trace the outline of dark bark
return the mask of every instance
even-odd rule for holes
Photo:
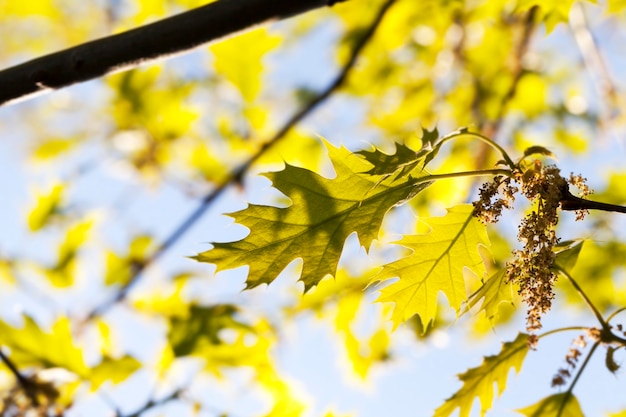
[[[334,0],[219,0],[219,1],[125,32],[92,41],[35,59],[10,68],[0,71],[0,106],[21,100],[42,92],[59,89],[73,84],[104,76],[110,73],[132,68],[144,63],[184,52],[204,44],[269,21],[287,18],[314,9],[334,4]]]

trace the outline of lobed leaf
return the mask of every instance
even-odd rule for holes
[[[511,367],[515,368],[516,372],[520,371],[522,364],[529,349],[528,344],[528,335],[520,333],[514,341],[504,343],[500,352],[496,355],[485,357],[482,364],[476,368],[472,368],[460,375],[459,379],[463,382],[463,386],[441,406],[435,412],[435,417],[446,417],[452,414],[456,409],[460,408],[459,417],[468,417],[475,399],[479,398],[481,405],[481,416],[485,416],[486,411],[492,406],[494,395],[494,382],[497,386],[498,396],[502,394],[506,387],[507,378]]]
[[[483,300],[479,311],[485,311],[486,317],[491,320],[497,315],[499,307],[501,303],[508,303],[513,305],[512,296],[512,287],[510,283],[506,281],[506,269],[501,269],[488,278],[479,289],[469,296],[468,301],[462,313],[464,314],[480,302],[480,300]]]
[[[420,235],[407,235],[397,243],[412,250],[412,254],[384,266],[375,280],[385,280],[398,277],[399,280],[382,289],[379,301],[395,303],[393,321],[396,326],[415,314],[419,315],[422,323],[428,323],[435,318],[437,306],[437,298],[440,291],[446,295],[451,306],[458,312],[462,304],[467,298],[463,270],[465,266],[480,277],[486,270],[478,249],[479,245],[490,246],[485,226],[472,215],[474,208],[470,205],[460,205],[449,209],[446,216],[424,220],[432,227],[431,233]]]
[[[403,144],[395,143],[396,148],[394,154],[387,154],[376,148],[372,151],[364,150],[357,153],[374,166],[366,173],[373,175],[378,175],[389,176],[398,173],[403,174],[407,174],[417,167],[421,161],[414,150]]]
[[[328,145],[329,155],[336,172],[336,178],[329,179],[303,168],[287,165],[283,171],[266,174],[276,188],[291,199],[292,205],[286,208],[260,205],[251,205],[246,209],[232,214],[236,221],[250,229],[250,234],[241,241],[226,243],[215,243],[213,248],[194,257],[199,261],[217,264],[217,271],[249,265],[247,287],[251,288],[264,283],[271,283],[282,270],[295,259],[300,258],[303,262],[301,277],[307,291],[327,275],[335,275],[344,242],[351,233],[357,232],[362,245],[368,248],[378,236],[382,221],[388,210],[410,198],[431,184],[408,176],[391,184],[391,180],[378,181],[379,177],[362,174],[371,166],[345,148],[336,148]]]

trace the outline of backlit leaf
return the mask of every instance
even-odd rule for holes
[[[382,289],[379,301],[395,303],[393,321],[396,326],[415,314],[419,315],[423,323],[428,323],[436,317],[437,299],[439,292],[444,292],[451,306],[458,312],[467,297],[463,271],[466,266],[479,277],[486,270],[478,249],[479,245],[490,246],[485,226],[472,215],[473,209],[472,205],[461,205],[448,209],[447,215],[423,220],[432,228],[429,234],[407,235],[397,243],[412,250],[412,254],[384,266],[376,280],[384,280],[398,277],[399,280]]]
[[[74,344],[69,319],[64,317],[58,319],[50,330],[43,330],[31,317],[23,316],[24,326],[17,328],[3,321],[0,321],[0,332],[2,336],[2,343],[11,349],[11,360],[19,366],[40,366],[45,368],[58,367],[64,368],[79,375],[87,375],[88,369],[83,358],[82,349]],[[42,346],[47,347],[42,350]]]
[[[57,287],[66,287],[71,286],[74,282],[74,275],[76,267],[77,257],[78,252],[90,236],[90,233],[93,223],[92,221],[85,221],[73,225],[67,232],[65,238],[59,247],[56,264],[51,268],[46,271],[46,276],[53,285]]]
[[[90,370],[88,378],[91,383],[92,392],[96,390],[105,382],[110,381],[114,384],[117,384],[127,379],[132,374],[141,367],[141,363],[131,356],[125,356],[118,359],[108,358],[104,358],[102,362]]]
[[[570,271],[576,264],[578,257],[583,246],[584,240],[573,240],[561,242],[555,246],[554,251],[556,254],[555,263],[558,267],[562,268],[567,271]]]
[[[520,333],[513,342],[504,343],[500,352],[496,355],[485,357],[482,364],[476,368],[472,368],[460,375],[459,379],[463,382],[463,386],[441,406],[435,411],[435,417],[446,417],[452,414],[456,409],[460,408],[459,417],[469,417],[474,399],[479,398],[481,405],[481,416],[485,415],[486,411],[490,409],[494,398],[494,382],[497,386],[497,392],[498,396],[502,394],[506,387],[507,378],[511,367],[515,368],[516,372],[520,371],[522,364],[529,349],[527,335]]]
[[[229,243],[215,243],[213,248],[194,257],[199,261],[217,264],[218,271],[248,265],[249,271],[247,282],[248,288],[271,282],[289,263],[300,257],[303,261],[301,278],[307,290],[329,274],[334,276],[345,239],[353,232],[357,232],[362,245],[368,249],[373,240],[377,238],[382,221],[388,210],[427,187],[430,183],[411,178],[405,178],[390,185],[390,181],[378,182],[379,177],[360,174],[371,168],[369,164],[343,148],[335,148],[329,144],[329,155],[336,172],[336,178],[328,179],[308,170],[289,165],[282,171],[265,174],[273,183],[276,188],[292,200],[292,205],[286,208],[258,205],[251,205],[246,209],[232,214],[236,221],[250,229],[250,234],[241,241]]]
[[[516,411],[528,417],[584,417],[584,415],[577,399],[574,395],[569,392],[564,392],[566,393],[555,394],[543,399],[537,403]]]
[[[500,303],[508,303],[513,304],[512,297],[512,285],[506,281],[506,271],[501,269],[488,278],[480,288],[471,295],[469,297],[466,307],[463,311],[463,314],[483,300],[479,311],[484,310],[487,318],[491,320],[497,315]]]
[[[37,203],[28,216],[28,224],[31,231],[38,231],[47,225],[53,216],[59,214],[64,190],[63,185],[58,184],[53,186],[51,190],[47,193],[41,194],[37,196]]]
[[[276,47],[280,42],[281,37],[270,35],[266,29],[257,29],[231,38],[226,41],[214,44],[210,48],[215,58],[214,66],[217,72],[225,77],[238,89],[246,102],[253,102],[260,92],[263,72],[263,56]]]
[[[366,150],[356,153],[362,156],[374,166],[366,173],[373,175],[391,175],[399,171],[403,173],[407,173],[413,170],[420,162],[415,151],[403,144],[395,143],[396,151],[392,154],[387,154],[376,148],[372,151]]]
[[[178,317],[173,317],[170,322],[170,327],[168,338],[176,356],[184,356],[192,354],[196,351],[201,350],[207,345],[218,345],[222,343],[219,334],[222,329],[231,328],[248,329],[248,326],[238,321],[233,317],[237,312],[236,306],[228,305],[216,305],[218,306],[206,307],[195,306],[191,307],[189,317],[182,319]]]

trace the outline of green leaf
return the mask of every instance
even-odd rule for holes
[[[64,239],[61,243],[58,250],[57,260],[54,266],[45,271],[48,279],[54,286],[63,288],[68,287],[74,284],[74,277],[79,251],[89,238],[93,223],[90,219],[76,224],[68,229]]]
[[[247,288],[270,282],[290,263],[300,257],[303,261],[301,278],[307,291],[329,274],[334,276],[345,240],[353,232],[357,232],[362,245],[368,248],[377,237],[384,217],[389,209],[412,197],[432,183],[409,177],[390,185],[390,180],[378,181],[378,177],[363,174],[371,165],[345,148],[338,148],[328,145],[329,155],[336,172],[336,178],[328,179],[308,170],[289,165],[282,171],[266,174],[276,188],[292,200],[292,205],[286,208],[258,205],[251,205],[246,209],[232,214],[236,221],[250,229],[250,234],[242,240],[229,243],[215,243],[213,248],[194,257],[199,261],[217,264],[217,270],[234,268],[249,265]]]
[[[141,363],[131,356],[124,356],[124,357],[117,359],[107,357],[99,364],[90,370],[88,378],[91,382],[91,387],[92,391],[97,390],[105,381],[112,381],[113,384],[117,384],[125,380],[133,373],[141,367]]]
[[[584,240],[570,240],[568,241],[561,242],[555,246],[554,251],[556,253],[555,264],[559,267],[569,272],[575,265],[577,261],[584,242]]]
[[[58,367],[64,368],[79,375],[87,375],[88,369],[84,361],[82,349],[74,344],[68,318],[59,318],[49,331],[42,330],[36,322],[28,316],[23,316],[24,324],[22,328],[16,328],[3,321],[0,321],[0,334],[2,334],[2,344],[11,349],[11,360],[20,367],[27,366],[41,366],[45,368]]]
[[[507,378],[511,367],[515,368],[516,372],[520,371],[522,364],[529,349],[528,344],[528,335],[520,333],[513,342],[504,343],[500,352],[496,355],[485,357],[481,365],[471,369],[460,375],[459,379],[463,382],[463,386],[441,406],[435,411],[435,417],[446,417],[453,413],[456,409],[460,408],[459,417],[469,417],[474,399],[479,398],[481,405],[481,416],[485,415],[486,411],[491,407],[494,397],[494,382],[497,386],[498,397],[502,394],[506,388]]]
[[[542,155],[550,157],[554,157],[554,154],[548,149],[542,146],[533,146],[526,148],[524,151],[523,156],[526,157],[533,155]]]
[[[221,343],[219,332],[224,329],[231,328],[248,329],[249,327],[245,324],[235,320],[234,316],[238,311],[235,306],[226,304],[209,307],[192,306],[188,318],[173,317],[170,321],[170,328],[168,337],[174,353],[176,357],[184,356],[192,354],[208,345],[217,345]]]
[[[485,267],[478,250],[479,245],[490,246],[485,226],[473,216],[473,205],[460,205],[449,209],[444,217],[431,218],[424,221],[432,227],[430,234],[408,235],[397,243],[412,250],[413,254],[386,265],[375,279],[379,281],[399,277],[398,281],[382,289],[379,301],[395,303],[393,321],[396,326],[415,314],[419,315],[423,323],[427,323],[435,318],[437,306],[437,298],[440,291],[446,295],[451,306],[458,312],[462,304],[467,298],[463,272],[464,266],[480,277],[485,271]]]
[[[107,253],[105,281],[105,285],[124,285],[131,279],[134,269],[145,259],[153,242],[152,237],[147,235],[138,235],[131,240],[129,247],[128,254],[124,255],[120,255],[112,251]]]
[[[45,194],[41,194],[37,196],[37,203],[28,216],[28,224],[31,231],[38,231],[48,225],[53,218],[61,213],[61,204],[63,200],[65,190],[63,185],[58,184],[53,186],[49,192]]]
[[[396,151],[392,154],[387,154],[376,148],[372,151],[368,151],[364,150],[356,153],[366,158],[365,159],[374,166],[366,173],[372,175],[380,175],[389,176],[399,172],[401,176],[407,174],[417,167],[421,161],[417,156],[416,152],[404,144],[395,143]]]
[[[575,396],[569,392],[552,395],[541,400],[538,403],[516,411],[528,417],[584,417],[584,416],[579,403]]]
[[[513,305],[512,290],[512,285],[507,282],[505,270],[501,269],[488,278],[479,289],[469,296],[468,301],[462,313],[463,315],[472,308],[477,305],[480,300],[483,300],[479,311],[485,311],[486,317],[491,320],[497,315],[499,307],[501,303],[508,303]]]
[[[436,127],[432,131],[428,131],[426,128],[422,128],[422,148],[418,151],[417,156],[424,161],[422,166],[424,167],[435,157],[441,148],[442,142],[439,137],[439,133]]]
[[[261,90],[263,70],[263,57],[280,43],[280,36],[270,35],[266,29],[261,28],[231,38],[226,41],[215,44],[209,47],[215,58],[214,65],[216,71],[230,81],[240,92],[247,103],[255,100]]]

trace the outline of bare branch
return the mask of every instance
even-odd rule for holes
[[[90,320],[102,314],[115,304],[125,299],[129,291],[140,278],[143,271],[160,257],[184,235],[202,216],[214,201],[231,185],[239,182],[243,176],[254,163],[271,148],[283,138],[301,121],[315,110],[321,104],[325,101],[344,84],[363,49],[372,38],[387,12],[396,0],[387,0],[381,8],[368,28],[356,43],[349,58],[333,81],[322,91],[314,97],[288,120],[278,132],[263,144],[248,160],[236,169],[218,186],[204,197],[194,211],[189,214],[152,255],[142,262],[133,265],[134,269],[132,277],[120,290],[115,298],[97,308],[88,315],[87,320]]]
[[[38,94],[96,78],[112,73],[133,68],[148,62],[182,53],[204,44],[273,20],[284,19],[307,11],[336,3],[336,1],[327,0],[220,0],[218,1],[129,31],[92,41],[29,61],[19,65],[0,71],[0,106],[19,101]]]

